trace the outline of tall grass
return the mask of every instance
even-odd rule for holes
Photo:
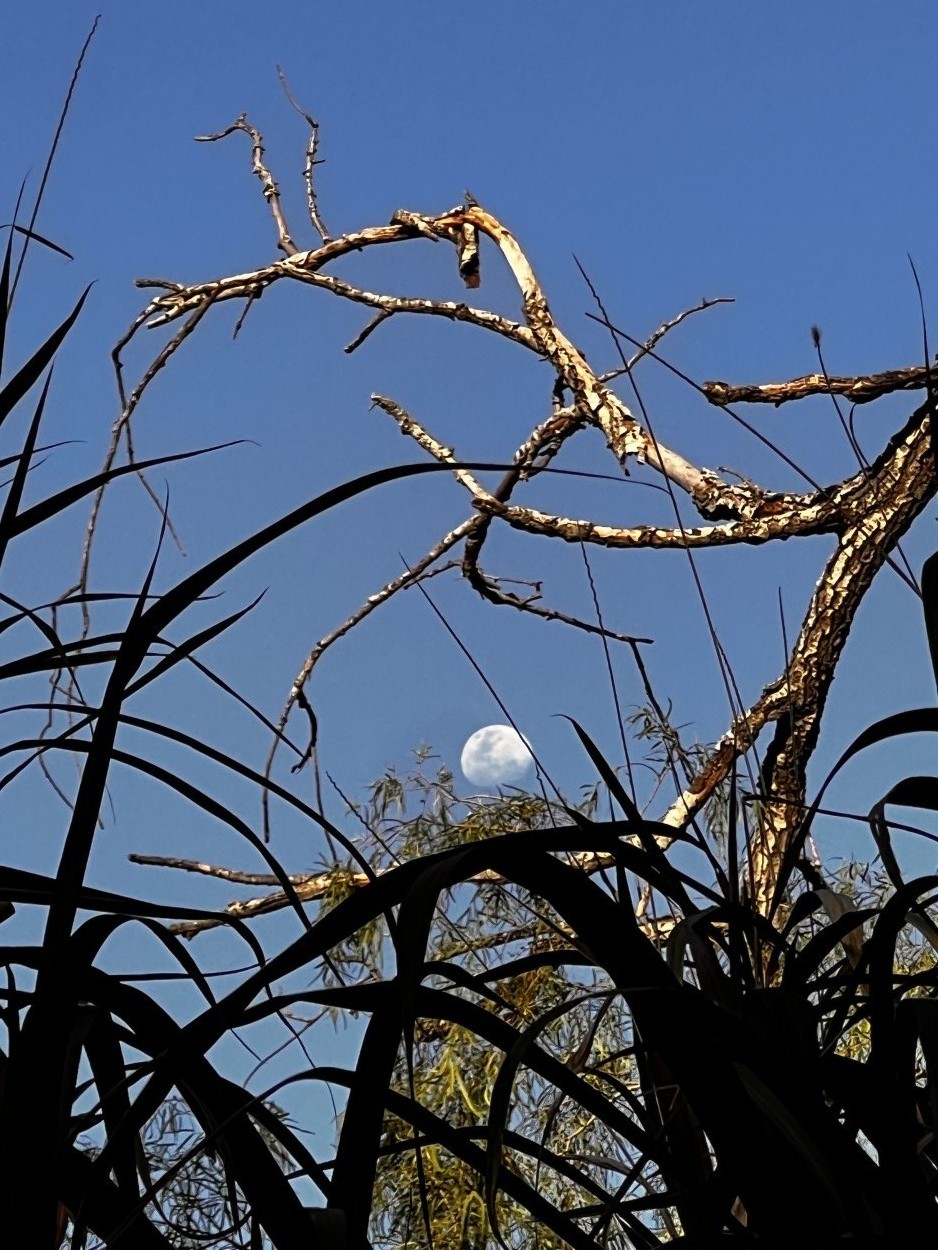
[[[184,613],[229,572],[280,537],[376,486],[436,470],[436,466],[416,465],[377,471],[328,491],[239,543],[159,595],[152,590],[160,543],[135,595],[71,594],[37,607],[21,601],[9,586],[3,595],[5,648],[0,680],[40,679],[40,698],[4,705],[5,713],[36,714],[36,732],[12,733],[0,747],[8,768],[0,780],[1,790],[25,770],[65,753],[79,761],[79,776],[58,861],[45,874],[0,865],[0,897],[6,918],[18,904],[40,909],[42,938],[31,945],[3,947],[6,983],[0,997],[5,1043],[0,1056],[4,1244],[58,1246],[67,1217],[73,1245],[83,1245],[89,1234],[108,1245],[165,1246],[175,1243],[159,1212],[158,1197],[173,1175],[151,1176],[143,1138],[152,1119],[172,1096],[179,1098],[199,1126],[201,1146],[222,1161],[227,1189],[226,1237],[249,1241],[265,1233],[276,1246],[307,1245],[312,1219],[281,1165],[285,1157],[327,1195],[333,1184],[299,1139],[265,1104],[217,1072],[205,1056],[217,1040],[249,1020],[279,1010],[271,989],[288,968],[302,968],[320,956],[300,943],[269,964],[251,933],[235,923],[257,969],[231,994],[217,1003],[188,948],[162,922],[213,918],[211,911],[159,904],[93,888],[85,881],[112,771],[119,766],[149,776],[248,840],[283,885],[307,934],[313,930],[288,878],[261,838],[225,803],[121,741],[128,725],[144,730],[153,740],[170,740],[262,787],[263,777],[182,730],[132,715],[128,702],[238,621],[242,610],[186,635]],[[42,543],[43,527],[109,482],[147,465],[114,467],[25,507],[23,489],[38,452],[43,417],[52,391],[52,367],[87,298],[87,291],[46,340],[0,386],[0,422],[24,426],[18,449],[3,460],[9,472],[0,513],[0,562],[14,543]],[[150,994],[97,966],[104,943],[128,923],[145,926],[203,995],[207,1008],[183,1026]],[[76,604],[91,608],[100,599],[127,608],[123,626],[102,633],[82,628],[70,636],[59,624]],[[10,233],[0,272],[0,370],[13,305],[11,287],[15,237],[39,238],[22,230]],[[82,680],[92,665],[101,676],[101,697],[84,696]],[[327,823],[293,796],[273,788],[315,825]],[[98,1146],[92,1156],[79,1141],[91,1131]],[[148,462],[154,466],[201,453],[191,452]],[[182,629],[182,641],[166,641],[173,628]],[[330,827],[331,837],[348,846],[343,834]]]
[[[891,884],[888,896],[863,907],[825,882],[803,853],[814,812],[807,813],[781,871],[772,914],[766,918],[748,901],[741,821],[732,797],[722,858],[704,834],[645,822],[583,729],[576,729],[622,817],[600,822],[570,807],[560,827],[537,808],[506,828],[471,813],[449,823],[449,844],[378,871],[345,836],[301,800],[185,730],[135,715],[131,700],[239,621],[240,611],[188,633],[185,614],[229,573],[283,536],[375,487],[452,467],[420,464],[372,472],[320,495],[156,594],[159,541],[134,596],[99,596],[127,613],[119,629],[65,632],[77,595],[37,607],[4,590],[2,683],[39,679],[46,694],[2,709],[36,716],[38,728],[3,741],[1,791],[21,772],[64,753],[80,764],[59,859],[43,874],[0,864],[2,914],[27,905],[43,917],[35,943],[3,947],[0,1154],[2,1245],[51,1248],[63,1240],[128,1248],[202,1244],[361,1249],[376,1232],[399,1244],[429,1244],[435,1227],[444,1246],[531,1245],[608,1246],[879,1246],[911,1244],[938,1233],[938,1070],[937,931],[929,911],[938,876],[905,881],[891,843],[890,805],[938,810],[938,777],[909,777],[887,792],[868,817]],[[246,839],[292,901],[301,935],[269,958],[248,928],[225,915],[102,891],[87,880],[110,775],[119,767],[147,776]],[[360,1051],[347,1066],[301,1066],[265,1095],[306,1084],[338,1090],[344,1105],[333,1157],[317,1157],[297,1130],[211,1061],[220,1039],[294,1010],[346,1012],[366,1021]],[[310,919],[288,877],[257,833],[229,804],[124,741],[130,727],[268,789],[344,847],[371,881]],[[54,366],[87,296],[9,377],[2,357],[13,301],[14,232],[10,232],[0,272],[0,425],[21,429],[0,509],[0,563],[14,543],[42,543],[44,526],[139,464],[112,468],[26,506],[23,490],[38,453]],[[201,1011],[181,1022],[147,989],[101,967],[102,946],[126,925],[144,926],[203,997]],[[164,922],[211,919],[230,925],[250,953],[251,967],[218,999],[190,949]],[[181,1228],[162,1198],[189,1165],[208,1158],[221,1196],[206,1236]],[[487,952],[456,939],[467,886],[500,892],[495,910],[510,937]],[[849,745],[838,766],[884,738],[938,729],[933,706],[877,723]],[[154,1166],[152,1131],[174,1107],[193,1143]],[[390,976],[341,976],[351,951],[373,948],[376,934],[389,943]],[[938,566],[930,560],[922,578],[932,656],[938,658]],[[635,915],[642,887],[666,920]],[[83,675],[93,665],[101,695],[83,697]],[[680,838],[681,867],[656,840]],[[908,957],[911,930],[929,945]],[[583,871],[591,857],[603,857],[604,874]]]

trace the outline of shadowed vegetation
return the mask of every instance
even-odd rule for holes
[[[427,434],[432,462],[375,471],[326,491],[157,593],[162,527],[132,592],[95,592],[86,582],[51,603],[29,604],[5,588],[0,679],[6,683],[3,791],[15,826],[11,783],[64,757],[79,765],[57,860],[41,873],[0,865],[3,920],[28,907],[41,918],[33,941],[4,946],[0,1120],[3,1243],[16,1246],[225,1247],[536,1247],[895,1246],[938,1234],[938,1018],[934,876],[907,881],[892,846],[892,807],[938,810],[938,777],[906,777],[868,813],[884,877],[824,877],[807,842],[826,786],[808,808],[799,788],[825,698],[817,688],[809,715],[767,687],[760,725],[730,747],[688,750],[653,696],[634,722],[655,766],[702,800],[678,818],[652,822],[582,727],[572,724],[598,782],[580,803],[517,791],[468,802],[426,752],[409,778],[390,773],[348,812],[359,824],[356,840],[269,776],[178,726],[144,717],[135,698],[240,621],[251,605],[195,628],[187,614],[234,571],[282,537],[377,487],[506,466],[457,462]],[[158,903],[93,887],[88,871],[113,774],[129,769],[240,836],[263,862],[296,931],[271,954],[243,919],[275,906],[219,910]],[[115,448],[103,472],[25,506],[24,488],[38,456],[55,361],[84,305],[84,295],[18,370],[3,361],[18,246],[51,244],[26,227],[9,233],[0,274],[0,424],[10,440],[0,514],[0,561],[14,543],[42,545],[45,526],[122,477],[201,452],[117,465]],[[441,237],[457,244],[463,280],[477,286],[480,229],[515,259],[528,323],[494,327],[556,367],[564,438],[584,424],[578,405],[595,399],[634,455],[640,429],[555,327],[505,229],[473,204],[434,219],[398,214],[387,238]],[[225,792],[204,783],[205,763],[287,805],[336,851],[328,872],[291,877]],[[226,1072],[222,1044],[270,1024],[294,1041],[345,1019],[350,1059],[325,1067],[297,1043],[288,1069],[259,1094]],[[103,948],[129,926],[144,932],[201,999],[198,1009],[178,1017],[146,978],[108,971]],[[911,381],[930,393],[889,455],[915,445],[918,496],[899,499],[890,546],[933,492],[930,375]],[[746,518],[753,496],[696,471],[693,489],[718,520],[734,502],[741,539],[808,505],[787,494]],[[926,706],[876,723],[849,744],[834,772],[876,743],[938,729],[931,689]],[[218,991],[185,936],[226,925],[244,963]],[[300,1095],[330,1092],[337,1111],[334,1143],[312,1145],[287,1107]],[[555,455],[542,439],[499,494],[475,493],[478,531],[507,509],[511,489]],[[770,720],[777,728],[758,794],[742,795],[734,767]],[[813,508],[880,506],[865,469],[847,484],[811,497]],[[938,656],[938,563],[924,567],[921,592],[933,660]],[[160,299],[168,320],[218,296],[178,289]],[[868,539],[852,531],[829,510],[822,519],[849,552]],[[183,746],[192,770],[164,766],[159,747]],[[690,479],[693,466],[659,454],[661,472]],[[793,758],[801,714],[812,742]]]

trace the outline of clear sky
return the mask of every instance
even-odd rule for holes
[[[332,233],[386,221],[399,206],[431,214],[460,201],[466,188],[515,232],[536,267],[563,328],[603,368],[616,362],[572,257],[580,257],[618,323],[639,337],[703,296],[737,299],[694,319],[667,340],[667,355],[692,377],[767,382],[815,370],[808,326],[819,323],[832,373],[871,372],[921,361],[920,315],[906,253],[915,259],[933,326],[938,305],[932,65],[938,14],[932,3],[657,4],[483,0],[471,5],[162,0],[163,4],[33,0],[3,16],[1,201],[8,216],[23,175],[35,183],[78,50],[97,11],[102,19],[80,82],[38,228],[75,254],[74,263],[36,254],[32,280],[43,297],[23,305],[13,347],[23,353],[91,280],[92,298],[58,370],[47,436],[81,440],[50,458],[32,484],[37,493],[98,467],[117,404],[107,353],[142,303],[134,278],[157,275],[187,282],[251,268],[276,258],[275,237],[241,134],[213,147],[191,142],[245,112],[263,132],[295,236],[305,238],[301,171],[305,129],[283,99],[273,67],[281,63],[300,101],[321,120],[320,206]],[[233,344],[234,307],[215,310],[151,390],[137,417],[137,450],[149,455],[241,437],[254,442],[167,474],[186,557],[166,551],[164,585],[249,531],[328,486],[376,466],[422,458],[368,402],[371,391],[388,393],[465,457],[504,459],[550,407],[545,369],[471,328],[397,319],[350,357],[341,351],[368,317],[322,292],[279,285],[264,297]],[[225,584],[226,611],[270,587],[259,609],[205,658],[274,716],[311,644],[467,513],[464,492],[445,478],[388,488],[308,527]],[[502,714],[421,599],[412,592],[385,608],[323,660],[309,692],[320,718],[322,763],[351,794],[426,741],[455,769],[465,737]],[[459,581],[439,578],[430,587],[559,784],[573,794],[592,774],[560,712],[576,716],[615,757],[614,719],[600,648],[590,639],[482,604]],[[615,629],[656,639],[646,656],[658,689],[704,741],[725,728],[727,708],[682,556],[594,552],[593,559],[605,619]],[[708,597],[743,693],[750,701],[783,664],[776,600],[780,586],[793,633],[830,544],[819,540],[700,556]],[[870,718],[933,698],[917,603],[888,571],[864,608],[837,681],[819,759],[829,761]],[[789,472],[666,372],[648,364],[640,380],[660,437],[692,458],[784,488]],[[230,838],[168,819],[159,804],[120,809],[96,861],[105,884],[126,850],[187,854],[253,868]],[[109,498],[93,574],[98,586],[136,586],[157,531],[156,513],[130,481]],[[590,599],[577,549],[510,534],[493,543],[486,567],[505,576],[544,577],[545,602],[589,616]],[[820,402],[753,413],[757,425],[824,482],[853,469],[832,409]],[[415,245],[348,265],[344,271],[374,288],[461,299],[450,253]],[[261,762],[267,742],[202,687],[168,683],[156,709]],[[650,491],[540,480],[537,499],[610,523],[647,520]],[[79,529],[60,529],[41,567],[23,558],[13,570],[20,596],[55,594],[74,576]],[[906,765],[882,755],[879,768],[856,768],[839,801],[864,810]],[[900,397],[859,412],[858,431],[872,455],[915,402]],[[479,300],[514,313],[518,304],[493,255],[485,258]],[[933,506],[906,545],[916,569],[935,543]],[[319,852],[285,831],[274,848],[298,871]],[[596,436],[560,464],[612,471]],[[871,853],[864,837],[831,831],[823,854]],[[128,355],[128,375],[139,372],[162,341],[154,332]],[[641,701],[626,652],[618,664],[626,705]],[[138,869],[124,887],[156,890],[155,878]]]

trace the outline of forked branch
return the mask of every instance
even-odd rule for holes
[[[437,216],[399,210],[389,222],[332,237],[321,221],[312,182],[318,126],[300,109],[311,129],[306,168],[307,207],[320,242],[307,250],[297,249],[281,208],[278,185],[266,165],[261,135],[243,116],[212,141],[240,129],[251,137],[253,167],[273,216],[281,258],[259,268],[193,284],[147,279],[154,293],[114,352],[122,403],[108,455],[109,467],[128,438],[131,419],[144,391],[209,310],[228,301],[252,301],[278,282],[299,282],[370,309],[374,316],[345,350],[354,351],[391,316],[428,316],[458,321],[499,336],[550,364],[549,415],[533,427],[530,436],[505,459],[511,466],[498,486],[490,490],[462,466],[459,453],[392,398],[374,394],[373,401],[423,453],[452,468],[454,478],[468,496],[469,511],[411,567],[386,583],[341,624],[315,643],[294,681],[279,723],[283,729],[325,651],[381,604],[435,572],[443,558],[463,544],[462,572],[473,588],[494,603],[596,632],[635,646],[636,640],[558,612],[540,602],[540,586],[527,595],[505,590],[504,580],[483,571],[479,560],[493,525],[505,524],[521,532],[610,547],[702,549],[828,534],[835,543],[781,675],[770,681],[750,708],[734,707],[731,724],[700,770],[662,816],[675,829],[689,826],[770,724],[776,731],[761,772],[765,799],[751,866],[762,911],[771,912],[781,862],[803,808],[806,764],[816,743],[823,709],[852,621],[873,579],[936,489],[931,437],[931,399],[911,414],[872,464],[840,482],[801,493],[775,491],[694,462],[656,437],[646,417],[637,416],[611,386],[649,356],[663,337],[690,316],[724,300],[704,300],[663,323],[621,369],[596,370],[556,322],[535,271],[519,242],[499,219],[471,199]],[[635,482],[661,481],[697,513],[699,524],[689,524],[679,512],[671,525],[640,523],[626,526],[524,506],[514,498],[534,476],[553,465],[569,441],[589,426],[601,431],[617,472]],[[494,247],[514,279],[520,300],[517,320],[467,302],[367,290],[330,271],[346,256],[392,246],[441,243],[453,249],[455,274],[472,290],[481,284],[480,240]],[[752,387],[709,381],[698,388],[720,409],[739,402],[777,404],[827,392],[864,404],[894,391],[930,389],[931,369],[920,366],[852,378],[813,376]],[[121,378],[120,353],[143,328],[172,331],[136,387],[126,395]]]

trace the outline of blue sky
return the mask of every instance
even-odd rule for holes
[[[276,257],[275,238],[241,134],[213,147],[191,142],[245,112],[262,131],[295,235],[303,238],[302,125],[283,99],[273,67],[281,63],[299,99],[321,120],[320,206],[332,233],[386,221],[398,206],[432,214],[459,201],[466,187],[515,232],[538,271],[560,324],[598,365],[615,364],[572,255],[591,273],[616,321],[639,338],[703,295],[737,299],[694,319],[667,340],[667,355],[693,377],[768,382],[814,370],[808,326],[819,323],[832,373],[870,372],[920,361],[920,317],[906,253],[914,257],[934,325],[938,296],[931,54],[938,28],[933,5],[825,4],[480,3],[474,6],[276,3],[38,3],[7,14],[4,30],[2,202],[11,207],[21,177],[40,168],[76,54],[96,12],[102,12],[38,227],[76,255],[73,263],[38,254],[13,346],[24,352],[90,280],[96,286],[57,375],[48,435],[81,440],[46,463],[37,493],[98,467],[117,402],[107,354],[142,302],[133,279],[154,274],[188,282],[255,267]],[[368,402],[374,389],[392,396],[465,457],[505,458],[550,407],[544,368],[467,327],[395,320],[349,358],[341,350],[368,319],[322,292],[279,286],[253,309],[239,341],[230,341],[236,310],[216,309],[151,390],[137,417],[137,448],[149,455],[240,437],[254,442],[166,474],[187,557],[165,552],[163,584],[303,499],[368,468],[422,458]],[[270,589],[257,611],[206,658],[274,716],[311,644],[467,513],[461,489],[442,478],[389,488],[307,528],[225,584],[226,611]],[[322,762],[351,794],[429,741],[454,769],[465,736],[502,715],[420,598],[411,592],[385,608],[323,660],[310,692],[321,721]],[[478,603],[461,583],[439,578],[430,587],[561,787],[574,794],[591,772],[560,712],[576,716],[614,756],[616,735],[601,651],[594,641]],[[646,655],[658,690],[704,741],[722,732],[727,711],[685,562],[677,553],[592,553],[607,623],[656,640]],[[830,545],[819,538],[779,548],[705,553],[699,560],[710,602],[744,695],[751,700],[783,664],[776,595],[781,587],[792,633]],[[830,760],[872,717],[930,700],[933,691],[916,601],[887,571],[863,608],[834,690],[819,762]],[[793,483],[788,471],[662,370],[649,365],[640,380],[660,438],[703,464],[726,465],[777,488]],[[95,868],[109,884],[127,849],[187,854],[252,868],[246,851],[210,830],[174,822],[160,803],[138,805],[117,781],[117,816]],[[110,496],[93,569],[97,585],[136,585],[158,529],[153,509],[129,481]],[[544,577],[546,602],[589,615],[588,588],[576,548],[500,534],[486,566],[506,576]],[[832,410],[821,402],[753,413],[754,423],[824,481],[853,468]],[[343,271],[373,288],[460,298],[450,255],[418,245],[356,260]],[[200,686],[168,682],[155,709],[260,762],[267,741]],[[535,498],[610,522],[647,519],[649,491],[541,480]],[[79,553],[74,525],[53,535],[42,567],[24,556],[11,572],[22,595],[55,593],[72,578]],[[835,797],[864,810],[909,763],[883,753]],[[901,396],[858,413],[865,448],[877,450],[910,409]],[[489,255],[478,300],[514,313],[516,294]],[[303,869],[320,850],[286,826],[275,848],[291,869]],[[934,547],[934,506],[905,545],[915,568]],[[865,837],[831,829],[821,852],[870,854]],[[595,436],[561,463],[610,471]],[[162,341],[152,334],[128,355],[128,375],[139,372]],[[619,664],[624,703],[641,700],[627,654]],[[155,877],[119,875],[127,888],[156,889]],[[885,667],[880,650],[886,637],[902,661]],[[51,797],[34,796],[38,810],[58,811]]]

